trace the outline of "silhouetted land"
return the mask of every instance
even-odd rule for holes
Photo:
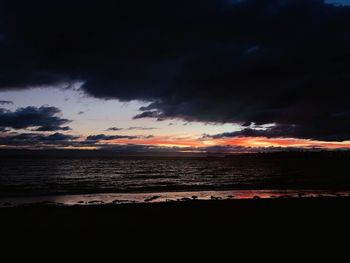
[[[223,157],[228,158],[234,158],[247,156],[251,156],[251,158],[261,157],[270,158],[274,157],[293,158],[311,157],[322,158],[350,158],[350,150],[337,151],[307,150],[304,151],[299,149],[294,151],[282,151],[284,150],[273,152],[239,153],[239,152],[230,154],[219,152],[206,153],[186,152],[118,152],[103,150],[88,150],[66,149],[31,150],[29,149],[0,149],[0,157],[5,158],[15,158],[26,157],[36,158],[34,157],[43,158],[89,158],[128,157],[135,157],[139,158],[142,157],[146,158],[151,157],[182,157],[186,158],[190,157],[219,158]]]

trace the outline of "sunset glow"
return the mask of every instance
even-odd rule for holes
[[[108,141],[101,141],[100,144],[117,145],[131,145],[129,144],[163,147],[171,147],[182,148],[185,150],[189,147],[192,152],[203,150],[207,147],[222,146],[238,146],[246,148],[250,148],[260,150],[264,148],[289,148],[312,149],[312,148],[319,149],[327,149],[331,150],[340,149],[350,149],[350,141],[338,142],[329,142],[300,139],[288,138],[272,138],[274,139],[263,137],[245,137],[229,138],[205,140],[198,138],[186,138],[166,136],[157,136],[150,138],[129,140],[127,139],[119,139]]]

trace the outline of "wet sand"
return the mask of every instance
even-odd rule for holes
[[[47,204],[0,208],[0,222],[2,227],[2,238],[6,239],[8,244],[12,242],[17,245],[22,242],[28,244],[34,237],[44,243],[62,240],[79,245],[87,243],[112,245],[119,248],[123,246],[130,247],[151,247],[155,248],[177,246],[181,247],[226,245],[269,246],[281,245],[285,242],[291,242],[296,246],[312,244],[324,245],[338,243],[343,244],[342,237],[348,238],[350,231],[350,197],[316,197],[308,198],[245,199],[237,200],[194,200],[183,202],[139,203],[94,205],[84,206],[77,205],[69,206],[62,206]]]
[[[187,191],[165,192],[113,193],[76,194],[62,195],[25,196],[21,197],[0,197],[0,207],[46,204],[71,206],[74,205],[87,205],[110,204],[141,203],[154,203],[163,202],[200,200],[203,201],[213,200],[252,199],[296,198],[333,197],[350,197],[350,190],[334,190],[290,189],[272,189],[258,190],[254,190],[233,190],[199,191]]]

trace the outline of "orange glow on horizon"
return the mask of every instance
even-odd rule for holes
[[[150,145],[154,146],[175,147],[199,147],[204,146],[202,142],[195,138],[182,138],[172,137],[163,136],[159,137],[155,137],[142,139],[135,139],[131,140],[127,139],[117,139],[109,142],[112,144],[131,144]]]
[[[274,147],[285,148],[290,147],[310,149],[311,148],[334,149],[350,148],[350,141],[338,142],[331,142],[310,140],[306,139],[286,138],[277,138],[255,137],[240,137],[230,138],[210,139],[204,140],[200,138],[186,137],[181,138],[177,137],[163,136],[158,137],[147,138],[128,140],[130,139],[118,139],[110,141],[105,141],[103,142],[111,145],[126,144],[133,144],[165,147],[194,148],[199,148],[211,146],[237,146],[251,148],[265,148]]]
[[[288,147],[305,148],[316,148],[333,149],[350,148],[350,141],[338,142],[331,142],[310,140],[306,139],[286,138],[277,138],[255,137],[237,137],[235,138],[230,138],[216,139],[214,144],[223,146],[224,145],[236,146],[251,147],[279,147],[284,148]]]

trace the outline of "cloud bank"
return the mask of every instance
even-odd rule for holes
[[[38,107],[28,106],[30,107],[20,108],[14,111],[7,110],[0,107],[0,128],[22,129],[26,129],[30,128],[37,131],[60,131],[58,130],[66,131],[71,129],[67,126],[62,126],[70,122],[70,120],[59,117],[58,115],[61,114],[61,110],[55,107],[45,106]]]
[[[15,104],[11,101],[5,100],[0,100],[0,105],[12,105]]]

